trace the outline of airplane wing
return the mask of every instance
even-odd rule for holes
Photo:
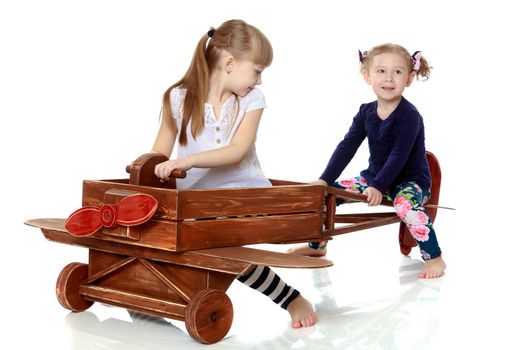
[[[332,266],[333,262],[325,258],[311,257],[297,255],[245,247],[227,247],[223,248],[216,248],[191,251],[192,253],[201,255],[225,258],[238,261],[246,262],[257,265],[264,265],[273,267],[292,268],[319,268]]]
[[[172,252],[163,250],[155,254],[156,249],[148,248],[134,247],[134,243],[128,243],[124,240],[116,242],[115,241],[109,242],[93,236],[85,237],[79,237],[69,234],[65,227],[65,219],[51,218],[53,219],[34,219],[25,221],[25,224],[42,229],[46,238],[63,243],[81,246],[89,248],[117,253],[134,254],[144,255],[151,251],[150,256],[155,259],[171,261],[172,260],[178,260],[177,255],[184,259],[202,257],[214,262],[216,258],[235,262],[286,268],[319,268],[332,266],[333,262],[325,258],[309,257],[240,246],[194,250],[179,252]],[[191,261],[187,263],[191,266]]]

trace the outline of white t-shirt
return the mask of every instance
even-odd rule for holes
[[[191,120],[186,129],[187,143],[184,147],[177,142],[178,150],[177,154],[179,158],[195,153],[207,151],[227,146],[230,144],[242,120],[248,112],[266,107],[264,95],[259,89],[253,89],[245,97],[238,97],[238,109],[237,105],[237,96],[233,95],[222,105],[220,119],[216,118],[212,105],[205,103],[205,126],[195,140],[191,133]],[[177,179],[177,189],[183,189],[194,188],[194,189],[217,188],[250,187],[261,187],[272,186],[264,174],[257,158],[255,145],[254,143],[240,164],[215,168],[193,168],[188,171],[186,179]],[[187,89],[176,88],[171,90],[170,99],[174,118],[180,135],[183,113],[183,104]]]

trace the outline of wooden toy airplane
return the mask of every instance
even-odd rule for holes
[[[85,311],[96,301],[159,316],[184,321],[189,334],[198,341],[207,344],[219,341],[229,332],[233,318],[233,306],[225,292],[236,277],[256,265],[291,268],[321,268],[333,265],[329,260],[256,249],[242,246],[260,243],[288,243],[327,240],[336,235],[399,222],[395,212],[335,215],[335,198],[351,202],[364,202],[367,197],[334,188],[272,179],[272,187],[193,190],[177,190],[172,180],[163,184],[153,173],[155,165],[168,159],[160,154],[145,154],[127,167],[130,179],[83,181],[82,208],[76,211],[67,219],[34,219],[24,222],[28,225],[40,228],[47,240],[89,248],[89,264],[74,262],[67,265],[58,276],[56,287],[57,299],[64,308],[76,312]],[[432,196],[429,202],[429,214],[434,221],[437,208],[441,175],[438,162],[432,154],[427,153],[433,179]],[[401,251],[405,256],[416,243],[402,223],[399,234]],[[174,171],[172,177],[184,177],[186,173]]]

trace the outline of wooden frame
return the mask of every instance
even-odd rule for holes
[[[96,301],[127,308],[153,315],[185,321],[188,332],[194,339],[207,344],[216,342],[223,338],[230,329],[233,317],[233,307],[225,292],[236,277],[249,271],[256,265],[295,268],[315,268],[331,266],[332,262],[328,260],[260,250],[242,246],[260,243],[284,243],[326,240],[336,235],[399,222],[395,213],[353,214],[336,215],[335,210],[336,197],[351,202],[367,201],[364,196],[337,189],[280,180],[272,180],[273,187],[199,190],[178,190],[173,188],[175,181],[161,183],[153,174],[154,165],[167,159],[159,154],[147,154],[140,157],[127,169],[131,179],[84,181],[82,205],[98,207],[109,204],[113,205],[131,194],[144,193],[155,197],[159,205],[152,219],[138,226],[104,228],[90,236],[78,237],[70,234],[65,227],[65,219],[36,219],[25,221],[28,225],[40,228],[47,240],[89,248],[89,263],[69,263],[58,276],[56,290],[57,298],[62,306],[74,312],[84,311]],[[185,176],[180,173],[171,175]]]

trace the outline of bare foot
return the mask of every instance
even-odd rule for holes
[[[327,248],[321,249],[314,249],[307,245],[301,245],[303,246],[298,246],[287,250],[287,253],[306,256],[317,257],[325,256],[327,252]]]
[[[291,317],[292,321],[292,327],[294,328],[309,327],[315,324],[317,320],[317,317],[314,309],[311,303],[299,294],[288,306],[287,309]]]
[[[425,261],[425,263],[418,276],[420,278],[437,278],[442,276],[446,267],[446,265],[444,261],[440,255],[439,257],[429,260]]]

